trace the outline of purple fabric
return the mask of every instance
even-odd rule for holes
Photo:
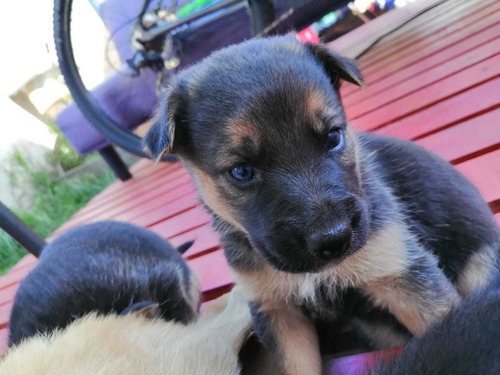
[[[101,106],[110,117],[126,128],[133,129],[148,119],[156,105],[157,101],[155,90],[156,74],[149,70],[142,71],[140,76],[134,78],[131,71],[126,67],[115,73],[100,85],[93,89],[92,93]],[[56,122],[68,140],[79,154],[84,155],[103,148],[110,144],[86,119],[74,102],[66,107],[56,118]]]

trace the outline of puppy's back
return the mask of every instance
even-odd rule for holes
[[[132,304],[143,301],[149,301],[160,304],[159,309],[164,319],[187,322],[195,317],[199,296],[197,289],[197,282],[182,257],[173,246],[152,232],[130,224],[117,222],[100,222],[73,229],[58,238],[43,250],[39,263],[22,283],[16,295],[10,322],[10,345],[14,345],[38,332],[44,332],[64,327],[72,321],[93,311],[103,314],[119,313]]]

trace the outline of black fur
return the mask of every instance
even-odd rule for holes
[[[459,308],[449,313],[438,325],[434,327],[423,337],[419,339],[412,339],[407,345],[402,354],[390,364],[381,364],[373,375],[423,375],[434,374],[473,375],[496,374],[500,373],[500,277],[498,277],[485,289],[477,292],[472,296],[464,300]]]
[[[250,41],[221,50],[179,75],[160,109],[159,118],[146,138],[146,144],[155,155],[172,150],[180,155],[195,177],[202,171],[204,180],[196,181],[202,193],[207,179],[212,183],[210,199],[223,202],[215,207],[206,202],[220,233],[228,261],[235,271],[245,274],[264,269],[263,263],[288,273],[316,273],[351,256],[379,233],[394,226],[408,237],[397,251],[410,262],[415,251],[416,264],[412,264],[397,285],[402,296],[407,291],[416,296],[415,305],[421,315],[437,301],[451,307],[459,298],[451,282],[456,282],[466,263],[473,254],[485,248],[491,248],[498,257],[500,233],[490,210],[475,187],[447,163],[411,142],[355,132],[349,128],[339,95],[339,79],[362,85],[362,78],[354,62],[330,53],[321,46],[303,45],[288,36]],[[243,184],[234,181],[228,173],[234,165],[250,165],[255,171],[253,179]],[[310,311],[311,315],[329,315],[324,311],[330,308],[343,310],[343,304],[326,298],[317,306],[296,304]],[[343,133],[344,142],[333,150],[328,148],[328,134],[333,128]],[[347,246],[337,246],[330,239],[339,233],[339,229],[348,229]],[[372,311],[373,307],[370,298],[360,302],[360,311]],[[319,249],[330,248],[329,252],[316,252],[317,246],[312,246],[318,237],[321,241]],[[444,276],[429,252],[436,256]]]
[[[44,248],[39,263],[21,283],[15,299],[10,321],[10,331],[9,346],[16,345],[21,341],[39,332],[49,332],[57,328],[63,328],[76,319],[91,312],[96,312],[104,314],[121,312],[138,302],[147,301],[159,304],[159,311],[163,319],[187,323],[194,318],[197,312],[190,305],[181,289],[189,292],[190,278],[190,270],[177,250],[156,234],[132,224],[107,221],[77,227],[62,235]]]

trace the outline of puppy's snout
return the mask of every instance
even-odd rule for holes
[[[316,232],[311,235],[307,241],[308,250],[323,260],[331,260],[342,256],[348,249],[350,245],[352,237],[352,229],[350,225],[346,224],[338,225],[334,230]]]

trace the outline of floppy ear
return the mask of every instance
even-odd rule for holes
[[[180,94],[173,89],[171,89],[161,96],[159,100],[159,106],[153,120],[153,124],[144,138],[143,143],[145,148],[154,159],[159,160],[164,154],[172,151],[174,139],[177,115],[181,105],[181,99]]]
[[[364,87],[364,81],[356,61],[348,58],[343,57],[332,52],[322,45],[318,44],[309,44],[305,44],[309,50],[324,67],[331,80],[333,85],[338,89],[340,85],[339,79],[341,79],[359,86]]]

